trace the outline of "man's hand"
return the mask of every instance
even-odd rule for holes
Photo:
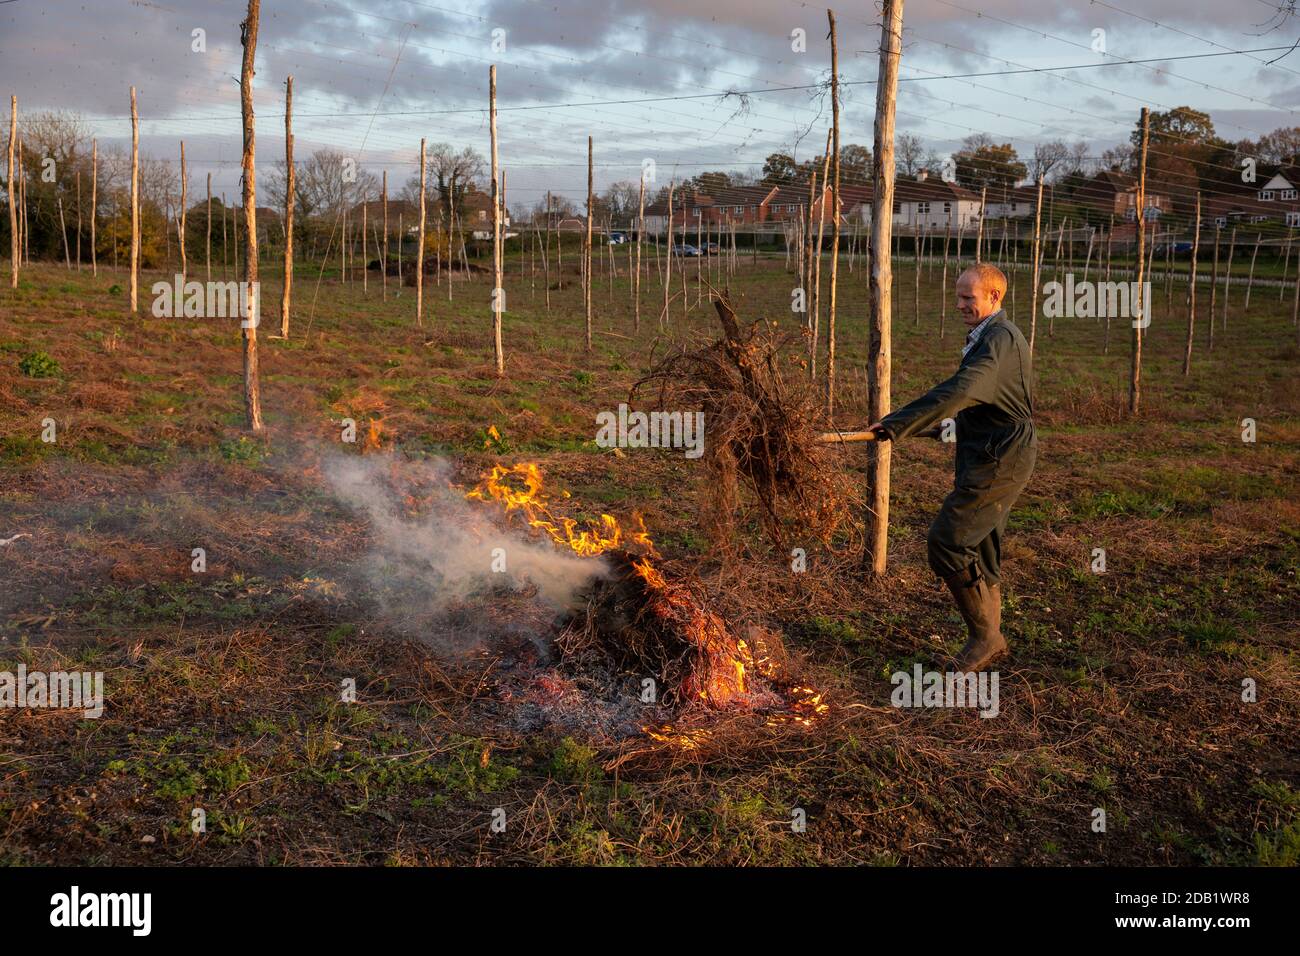
[[[866,430],[875,434],[878,441],[887,441],[892,440],[892,436],[886,427],[878,421],[868,426]]]

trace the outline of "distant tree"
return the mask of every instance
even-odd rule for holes
[[[1235,144],[1235,159],[1254,158],[1259,164],[1280,165],[1295,163],[1300,155],[1300,127],[1281,127],[1269,133],[1263,134],[1258,141],[1244,139]]]
[[[1054,140],[1048,142],[1036,144],[1034,148],[1033,158],[1030,164],[1031,177],[1034,182],[1047,181],[1054,170],[1062,169],[1069,171],[1065,165],[1070,157],[1070,148],[1063,142],[1059,140]]]
[[[1082,141],[1077,141],[1069,146],[1068,155],[1064,162],[1064,170],[1067,175],[1071,174],[1086,173],[1090,164],[1089,154],[1090,150],[1089,145]]]
[[[1100,164],[1102,168],[1114,172],[1132,172],[1135,161],[1135,150],[1129,145],[1124,142],[1104,151],[1101,156]]]
[[[800,167],[791,155],[784,153],[772,153],[765,159],[762,169],[762,181],[766,183],[779,184],[784,184],[798,181],[801,176]]]
[[[908,133],[904,133],[895,139],[895,158],[897,174],[910,178],[915,178],[916,174],[924,168],[925,147],[922,141],[918,136]]]
[[[433,143],[426,146],[426,203],[440,205],[445,222],[450,222],[453,200],[457,210],[461,208],[467,191],[478,189],[489,191],[486,159],[472,147],[458,149],[447,143]],[[417,171],[402,188],[400,197],[416,204],[419,199],[419,176]]]
[[[976,191],[986,186],[995,189],[1007,189],[1026,178],[1028,170],[1024,163],[1020,162],[1015,149],[1010,143],[999,144],[981,144],[972,149],[968,147],[952,155],[956,165],[955,175],[958,183]],[[968,143],[976,137],[967,137]]]

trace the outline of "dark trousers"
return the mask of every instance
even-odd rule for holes
[[[1001,546],[1011,508],[1031,477],[1036,457],[1036,447],[1010,450],[1002,459],[977,463],[961,469],[955,490],[947,496],[939,513],[930,528],[927,541],[930,566],[938,576],[945,578],[974,566],[990,585],[1000,582]]]

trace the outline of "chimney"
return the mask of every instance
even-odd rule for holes
[[[921,182],[925,181],[928,177],[928,170],[922,169],[916,175],[916,181]]]

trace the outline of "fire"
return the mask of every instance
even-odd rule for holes
[[[626,531],[612,515],[602,513],[598,520],[579,521],[555,513],[552,497],[544,490],[541,470],[534,462],[495,466],[466,497],[500,503],[508,513],[520,511],[530,526],[546,533],[555,543],[585,557],[597,556],[614,549],[641,552],[630,564],[646,586],[646,610],[684,635],[695,649],[696,659],[684,689],[687,698],[715,708],[734,707],[764,710],[782,700],[753,677],[775,678],[775,669],[761,636],[754,637],[754,646],[733,634],[720,616],[703,605],[685,585],[669,581],[652,560],[660,557],[640,515],[634,515],[636,530]],[[829,710],[820,693],[810,688],[796,687],[790,690],[789,713],[772,713],[767,726],[794,723],[806,727]],[[669,726],[644,728],[649,737],[694,750],[708,731],[681,731]]]
[[[542,475],[536,463],[522,463],[511,467],[497,465],[466,497],[496,501],[504,506],[507,512],[521,511],[531,527],[544,531],[558,544],[569,548],[582,557],[590,557],[624,546],[624,533],[617,520],[610,514],[601,514],[599,521],[582,524],[574,519],[554,515],[549,497],[542,489]],[[653,545],[638,515],[640,530],[629,536],[629,540],[654,554]],[[565,491],[563,497],[570,497]]]

